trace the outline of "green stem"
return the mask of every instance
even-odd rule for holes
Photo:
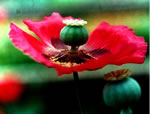
[[[78,47],[76,46],[71,46],[70,53],[77,53],[78,51]]]
[[[81,104],[81,101],[79,93],[79,81],[78,72],[73,72],[74,80],[76,92],[78,102],[81,113],[82,114],[86,114],[84,106]]]
[[[120,114],[132,114],[132,110],[129,106],[128,108],[121,109]]]

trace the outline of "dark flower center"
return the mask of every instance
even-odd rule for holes
[[[92,59],[95,58],[91,55],[82,50],[81,50],[76,53],[71,53],[67,50],[63,50],[65,51],[61,51],[60,53],[56,54],[56,56],[50,58],[54,63],[61,64],[66,66],[70,65],[68,66],[72,66],[86,62],[88,59]]]
[[[58,39],[53,38],[52,37],[51,42],[54,48],[47,47],[45,50],[47,50],[44,53],[45,57],[49,58],[52,61],[57,64],[60,64],[61,65],[70,67],[73,66],[84,63],[85,62],[91,59],[95,59],[106,53],[110,52],[109,51],[103,48],[90,49],[88,48],[83,49],[79,49],[77,52],[73,53],[70,51],[69,47],[68,47],[62,43],[62,41]]]

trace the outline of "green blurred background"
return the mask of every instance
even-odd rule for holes
[[[37,63],[29,57],[25,55],[20,51],[14,47],[8,37],[10,22],[14,22],[18,26],[27,32],[35,36],[22,22],[23,19],[41,20],[45,16],[49,16],[53,12],[59,12],[63,16],[72,16],[76,18],[82,18],[88,22],[86,27],[90,33],[100,22],[105,21],[111,24],[117,25],[124,24],[133,29],[137,36],[144,36],[146,42],[149,42],[149,0],[0,0],[0,75],[6,72],[10,72],[20,76],[22,82],[26,85],[24,92],[18,100],[12,103],[4,105],[4,114],[58,114],[62,113],[69,114],[78,114],[78,104],[77,104],[72,82],[73,78],[71,75],[65,75],[61,77],[58,77],[56,71],[41,64]],[[121,66],[109,65],[99,70],[93,71],[87,71],[79,73],[81,82],[81,88],[84,90],[81,96],[83,97],[84,104],[86,104],[88,114],[109,113],[107,109],[108,109],[115,114],[119,114],[117,110],[110,109],[103,104],[101,97],[101,92],[105,82],[104,82],[102,78],[105,73],[123,68],[127,68],[131,69],[133,77],[138,80],[143,90],[143,95],[141,99],[140,103],[133,107],[133,109],[139,107],[138,111],[144,110],[142,114],[148,114],[148,96],[149,62],[149,57],[148,52],[144,64],[126,64]],[[136,114],[138,114],[137,110]]]

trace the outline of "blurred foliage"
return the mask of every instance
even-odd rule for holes
[[[83,14],[87,12],[103,11],[110,10],[122,10],[138,8],[147,8],[150,6],[148,5],[149,1],[147,0],[1,0],[0,3],[7,8],[9,12],[9,16],[13,17],[20,16],[25,16],[29,15],[32,16],[44,14],[47,12],[51,13],[51,12],[55,11],[59,11],[60,13],[67,14],[77,13],[81,13]]]
[[[7,104],[4,106],[4,110],[5,114],[45,114],[43,113],[44,111],[44,105],[42,101],[40,100],[42,99],[37,98],[39,99],[32,98],[34,99],[29,99],[25,102],[24,103],[18,102],[13,103],[9,104]]]

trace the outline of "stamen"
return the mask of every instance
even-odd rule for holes
[[[48,47],[44,49],[44,51],[43,55],[47,58],[49,59],[56,64],[58,64],[68,67],[75,66],[83,63],[91,59],[96,59],[98,57],[103,55],[104,54],[109,52],[108,50],[101,48],[91,50],[84,48],[86,49],[79,49],[79,47],[77,46],[73,46],[72,45],[71,50],[69,48],[63,49],[57,49],[53,47]]]
[[[54,57],[49,58],[52,59],[50,60],[57,64],[60,64],[65,66],[69,66],[69,67],[84,63],[85,62],[89,59],[92,59],[93,58],[90,54],[86,53],[82,50],[81,52],[81,50],[76,53],[70,53],[70,51],[68,51],[61,53],[58,54]]]

